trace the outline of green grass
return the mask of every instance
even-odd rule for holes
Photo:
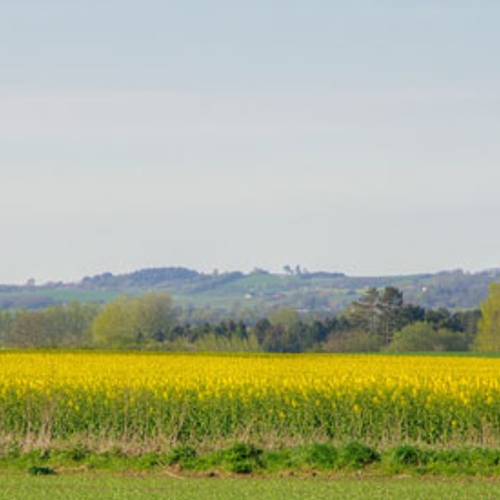
[[[289,500],[302,499],[385,499],[427,500],[432,499],[448,500],[495,499],[500,497],[500,482],[482,481],[400,478],[363,478],[355,477],[309,478],[250,479],[218,478],[179,478],[155,476],[124,476],[79,474],[60,476],[34,477],[23,475],[0,475],[0,500],[55,500],[59,499],[86,500],[105,499],[128,500],[141,500],[168,499],[172,500],[249,499],[285,499]]]

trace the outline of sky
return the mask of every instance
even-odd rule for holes
[[[500,63],[500,3],[496,0],[422,0],[415,2],[396,0],[182,0],[87,0],[83,2],[18,0],[2,2],[0,9],[0,283],[78,279],[107,271],[119,273],[146,267],[184,266],[204,271],[264,268],[279,272],[285,264],[358,275],[404,274],[461,268],[472,271],[500,266]]]

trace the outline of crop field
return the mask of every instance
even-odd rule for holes
[[[0,352],[0,434],[3,441],[48,442],[83,438],[97,442],[131,442],[159,449],[181,443],[214,443],[233,440],[249,440],[261,443],[279,443],[361,440],[372,443],[415,442],[437,444],[497,445],[500,441],[500,359],[464,357],[353,355],[241,355],[109,353],[85,352]]]

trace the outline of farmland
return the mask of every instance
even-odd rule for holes
[[[127,444],[143,451],[164,450],[185,443],[208,448],[239,440],[273,446],[318,442],[342,443],[357,440],[380,446],[405,442],[446,445],[495,446],[500,440],[500,359],[467,357],[354,355],[262,355],[165,354],[113,352],[7,352],[0,353],[0,425],[3,441],[37,445],[82,440],[92,447]]]

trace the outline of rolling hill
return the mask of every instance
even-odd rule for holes
[[[355,277],[336,272],[303,272],[290,270],[285,274],[272,273],[259,269],[247,274],[238,271],[207,274],[181,267],[165,267],[138,270],[130,273],[115,275],[109,272],[85,278],[73,283],[56,282],[39,285],[32,283],[24,285],[0,285],[0,308],[39,308],[58,303],[66,303],[72,301],[90,301],[105,302],[123,294],[139,294],[149,290],[165,291],[172,294],[177,303],[185,307],[217,309],[228,312],[244,309],[268,310],[280,306],[288,306],[304,311],[321,311],[333,313],[343,308],[367,288],[376,287],[394,286],[404,291],[405,301],[430,308],[445,307],[452,309],[475,308],[487,296],[490,282],[500,280],[500,268],[473,273],[456,270],[425,274],[370,277]]]

